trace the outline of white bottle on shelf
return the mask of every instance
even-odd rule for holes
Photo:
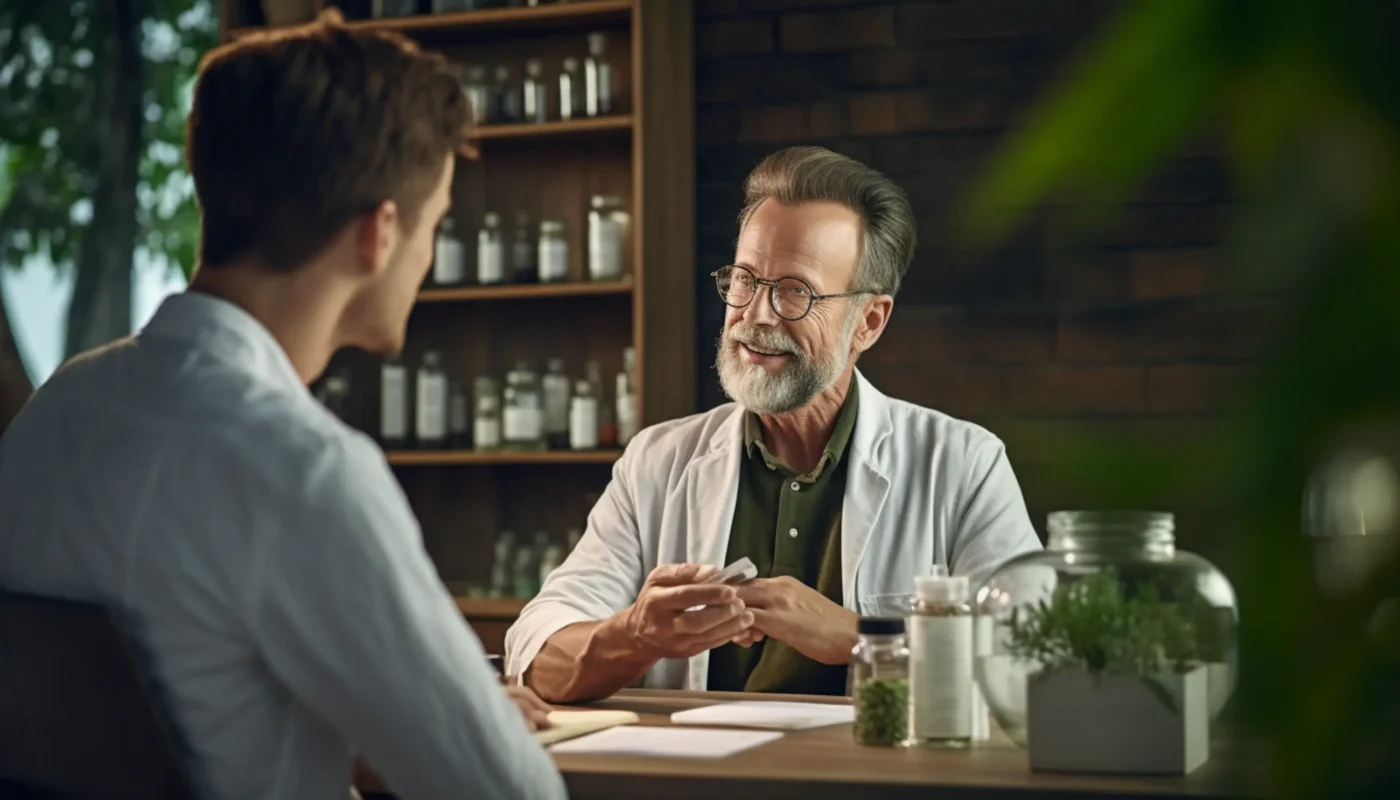
[[[404,446],[408,433],[408,388],[406,368],[398,356],[392,356],[383,363],[381,370],[381,406],[380,439],[385,448],[396,448]]]
[[[423,363],[417,371],[415,429],[417,444],[421,447],[433,448],[445,446],[447,431],[447,378],[441,364],[441,354],[436,351],[426,351],[423,357]]]
[[[622,371],[618,373],[616,381],[616,417],[619,445],[625,447],[638,430],[637,401],[635,386],[635,349],[630,346],[624,349],[624,366]]]
[[[585,103],[587,116],[592,117],[604,116],[613,113],[612,100],[613,89],[612,66],[605,61],[606,35],[600,32],[593,32],[587,36],[589,53],[584,63],[585,73]]]
[[[575,450],[597,449],[598,445],[598,407],[592,384],[587,381],[578,381],[575,386],[575,393],[572,399],[569,431],[571,448]]]
[[[478,234],[477,261],[477,279],[481,285],[491,285],[503,283],[505,278],[504,254],[499,215],[489,211],[483,218],[483,225]]]
[[[448,286],[462,283],[466,276],[466,262],[465,248],[456,234],[455,221],[449,216],[442,220],[436,239],[433,272],[433,280],[437,285]]]

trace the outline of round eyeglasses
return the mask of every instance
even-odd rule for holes
[[[736,265],[728,265],[712,272],[720,297],[727,306],[741,308],[748,306],[753,300],[760,286],[768,286],[770,304],[779,317],[787,321],[797,321],[805,317],[817,301],[867,294],[872,292],[860,290],[829,294],[816,294],[811,285],[799,278],[789,277],[772,280],[759,278],[748,268]]]

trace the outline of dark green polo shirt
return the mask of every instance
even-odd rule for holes
[[[725,564],[747,556],[757,565],[759,578],[791,576],[816,589],[833,602],[842,605],[840,540],[842,511],[848,460],[844,456],[858,416],[858,393],[854,378],[822,458],[815,470],[800,476],[772,455],[763,443],[761,426],[756,414],[746,413],[738,491]],[[846,692],[847,668],[843,665],[824,665],[805,656],[785,643],[767,639],[747,649],[729,643],[711,651],[708,684],[709,690],[841,695]]]

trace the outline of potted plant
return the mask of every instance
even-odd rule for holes
[[[1162,600],[1155,586],[1127,583],[1110,567],[1057,586],[1050,598],[1014,610],[1006,624],[1006,652],[1013,657],[1039,666],[1026,677],[1026,736],[1032,770],[1148,774],[1187,774],[1208,759],[1210,706],[1207,670],[1200,656],[1194,609]]]

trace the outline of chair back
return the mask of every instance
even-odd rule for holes
[[[0,591],[0,792],[24,791],[28,797],[72,799],[138,797],[153,800],[193,800],[197,796],[163,710],[132,647],[109,611],[94,604]]]

